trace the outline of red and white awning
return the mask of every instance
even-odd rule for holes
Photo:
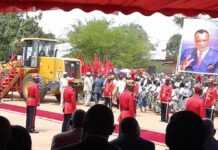
[[[120,11],[125,14],[129,14],[135,12],[139,12],[146,16],[158,12],[168,16],[171,16],[178,13],[183,14],[187,16],[195,16],[199,14],[207,14],[213,17],[218,17],[218,0],[0,0],[0,12],[12,12],[27,11],[44,10],[48,10],[58,8],[67,11],[69,11],[75,8],[79,8],[87,12],[95,10],[100,10],[106,13],[112,13],[116,11]]]

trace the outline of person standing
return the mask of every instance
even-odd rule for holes
[[[28,86],[27,90],[28,94],[27,92],[26,109],[26,130],[27,128],[28,132],[33,133],[37,133],[39,132],[35,130],[35,121],[37,106],[39,106],[40,102],[40,90],[38,85],[40,81],[40,77],[39,76],[34,74],[33,77],[33,81],[35,82],[33,82]]]
[[[119,80],[118,82],[118,76],[114,76],[113,74],[113,81],[114,87],[112,93],[112,106],[117,106],[115,107],[119,108],[118,101],[118,84]]]
[[[115,87],[115,83],[114,85],[113,80],[112,74],[110,77],[109,75],[105,82],[105,84],[103,90],[103,96],[105,101],[105,105],[109,107],[110,108],[112,108],[112,94]]]
[[[64,88],[68,85],[67,72],[63,72],[63,75],[61,79],[60,77],[60,92],[61,96],[60,97],[60,104],[62,108],[63,106],[63,98]]]
[[[133,89],[133,93],[136,101],[137,98],[138,100],[139,92],[140,85],[139,81],[140,83],[140,78],[138,77],[136,77]]]
[[[131,117],[135,117],[136,113],[136,105],[133,91],[134,85],[134,81],[132,80],[128,80],[126,84],[126,87],[124,91],[120,94],[119,99],[120,105],[120,109],[119,122],[121,122],[124,118]]]
[[[146,93],[147,95],[145,88],[143,87],[141,91],[140,93],[139,91],[139,95],[137,101],[137,105],[138,105],[141,112],[146,112],[146,95],[147,97]]]
[[[94,86],[92,87],[94,87],[93,91],[94,95],[95,104],[99,104],[98,103],[101,97],[102,92],[103,82],[104,82],[102,78],[102,75],[99,74],[95,80],[94,82]]]
[[[185,110],[193,112],[200,116],[202,118],[204,118],[205,113],[204,108],[203,99],[200,97],[202,93],[202,87],[198,84],[194,86],[194,95],[187,100]]]
[[[213,120],[213,115],[214,111],[213,109],[215,108],[213,108],[215,104],[218,97],[217,92],[217,90],[215,86],[214,81],[213,79],[209,79],[209,85],[207,90],[205,94],[204,104],[206,116],[205,117],[211,120]]]
[[[87,72],[84,80],[84,88],[83,86],[84,95],[85,105],[88,106],[89,106],[91,99],[92,85],[91,73],[89,72]]]
[[[161,121],[166,122],[168,122],[169,114],[169,102],[171,101],[172,93],[172,88],[170,84],[170,80],[168,77],[165,81],[165,83],[161,86],[160,93],[161,109]]]
[[[72,80],[69,79],[68,82],[68,86],[64,88],[63,99],[64,97],[63,108],[64,118],[62,126],[62,132],[67,131],[69,127],[69,123],[72,115],[75,111],[76,109],[76,97],[74,89],[70,86],[70,84]]]
[[[117,82],[117,107],[119,107],[119,95],[125,90],[126,84],[126,80],[124,76],[124,75],[119,75],[119,78]]]

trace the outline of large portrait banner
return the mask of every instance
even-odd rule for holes
[[[184,22],[182,34],[182,39],[180,47],[178,60],[177,63],[177,71],[181,72],[185,72],[203,74],[210,74],[218,75],[218,21],[213,20],[199,19],[185,19]]]

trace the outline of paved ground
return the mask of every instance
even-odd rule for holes
[[[37,150],[40,149],[45,150],[49,150],[50,148],[52,137],[56,134],[60,132],[61,126],[61,122],[37,117],[36,124],[36,128],[41,132],[38,134],[31,134],[32,139],[33,143],[33,150]],[[159,115],[149,111],[145,113],[140,113],[142,112],[137,111],[137,119],[142,129],[164,133],[165,132],[166,124],[161,122],[160,121],[160,117]],[[0,110],[0,115],[2,115],[8,118],[12,124],[18,124],[24,126],[25,124],[25,115],[20,113],[10,112],[12,111]],[[40,105],[39,109],[54,112],[61,112],[60,106],[59,105],[53,97],[47,97],[48,99]],[[16,98],[12,101],[9,99],[3,99],[4,102],[7,103],[16,105],[21,106],[25,106],[25,102],[22,100]],[[165,150],[166,148],[165,144],[156,143],[156,149],[159,150]],[[115,107],[113,110],[115,117],[116,122],[118,117],[119,112]],[[79,108],[86,110],[89,108],[87,107],[82,105],[78,105],[78,109]],[[218,118],[216,118],[215,121],[215,128],[218,129]],[[115,137],[116,137],[116,133],[110,137],[111,139]],[[218,140],[218,134],[217,132],[216,137]]]

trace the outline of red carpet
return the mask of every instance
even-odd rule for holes
[[[43,117],[45,118],[52,119],[60,121],[64,120],[63,119],[63,115],[58,113],[51,112],[37,109],[37,116]],[[0,108],[3,109],[13,111],[22,113],[26,113],[26,108],[22,106],[19,106],[10,104],[0,103]]]
[[[141,132],[141,136],[144,140],[145,139],[161,143],[164,143],[165,135],[162,133],[151,131],[146,130],[142,129]],[[59,121],[62,121],[63,119],[63,115],[59,113],[57,113],[41,110],[37,109],[37,116],[38,116]],[[0,108],[2,109],[18,112],[22,113],[26,113],[26,108],[22,106],[19,106],[10,104],[0,103]],[[118,131],[118,127],[116,126],[115,132],[117,133]]]

